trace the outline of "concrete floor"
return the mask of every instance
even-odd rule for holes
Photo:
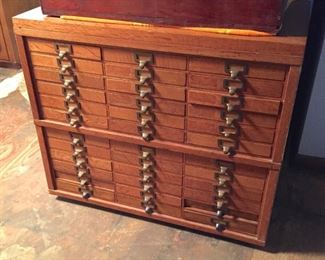
[[[141,219],[98,208],[85,206],[48,195],[40,153],[30,110],[23,84],[19,89],[0,99],[0,260],[15,259],[53,259],[57,260],[66,259],[70,260],[97,259],[142,259],[225,259],[229,260],[248,259],[260,260],[262,259],[287,260],[325,259],[325,218],[314,215],[307,215],[301,212],[278,206],[274,214],[267,248],[263,250],[232,241],[228,241],[170,226],[146,221]],[[5,77],[11,75],[7,70],[0,69],[0,80]]]

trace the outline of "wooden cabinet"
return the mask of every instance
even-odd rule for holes
[[[13,30],[12,17],[20,13],[36,7],[39,5],[39,0],[1,0],[0,3],[0,61],[0,65],[5,66],[19,66],[19,61],[18,52],[15,39]]]
[[[61,196],[191,228],[259,245],[265,244],[281,164],[304,51],[305,39],[288,37],[251,37],[218,35],[181,29],[159,27],[155,28],[75,21],[43,16],[38,9],[14,18],[21,58],[38,133],[50,193]]]

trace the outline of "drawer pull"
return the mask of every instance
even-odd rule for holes
[[[146,208],[144,209],[146,213],[150,215],[154,213],[155,207],[154,205],[149,205],[144,207]]]
[[[86,191],[82,191],[82,197],[85,199],[89,199],[92,195],[91,191],[85,190]]]
[[[144,187],[146,186],[144,185],[148,185],[153,183],[154,182],[154,178],[151,176],[147,176],[145,175],[142,180],[139,181],[140,185]]]
[[[155,130],[149,127],[138,126],[138,131],[143,139],[144,140],[148,142],[153,140],[154,138]]]
[[[87,167],[87,163],[85,159],[78,159],[76,162],[75,167],[78,169],[86,169]]]
[[[89,174],[87,170],[88,169],[80,169],[79,171],[78,169],[78,174],[77,175],[79,179],[83,178],[88,176]]]
[[[154,149],[142,147],[140,149],[140,160],[147,160],[152,161],[153,159],[153,155],[155,154]]]
[[[149,187],[145,187],[143,191],[140,192],[140,195],[143,197],[147,195],[153,195],[154,193],[154,188],[150,186]]]
[[[73,154],[72,157],[74,161],[78,161],[77,160],[82,158],[86,156],[86,152],[85,149],[76,149]]]
[[[69,52],[66,50],[60,50],[58,54],[58,59],[62,61],[63,60],[66,58],[67,59],[71,58],[69,56]]]
[[[154,169],[154,163],[151,161],[141,161],[140,159],[141,170],[145,172],[149,171],[153,171]]]
[[[239,76],[243,76],[248,74],[248,66],[245,64],[237,64],[230,62],[226,62],[225,67],[225,72],[230,75],[231,78],[234,79],[238,78]]]
[[[217,209],[216,214],[218,218],[223,218],[226,214],[226,210],[218,210]]]
[[[222,231],[226,230],[227,226],[227,222],[219,220],[215,223],[216,230],[219,232],[224,232]]]
[[[223,152],[225,154],[229,156],[231,156],[235,154],[235,152],[238,148],[238,142],[235,140],[229,140],[219,139],[218,142],[218,146]]]
[[[151,85],[144,85],[136,84],[135,87],[136,92],[138,93],[141,98],[144,98],[149,96],[153,94],[154,92],[153,86]]]
[[[142,85],[146,84],[146,83],[151,81],[153,78],[152,72],[139,70],[140,69],[136,69],[135,73],[136,77],[138,80],[140,85]]]
[[[216,204],[217,209],[222,209],[228,204],[228,200],[227,200],[223,198],[216,198],[215,202]]]
[[[84,138],[81,136],[79,136],[71,135],[72,140],[71,144],[74,150],[77,147],[83,147],[84,142]]]
[[[70,64],[66,64],[68,65],[62,65],[62,67],[60,69],[60,73],[64,74],[68,73],[71,74],[73,73],[72,69],[72,65]]]
[[[153,55],[148,53],[135,53],[134,55],[134,59],[137,64],[138,62],[139,67],[137,67],[141,70],[145,68],[145,67],[153,64]]]
[[[71,93],[73,92],[69,93],[68,93],[65,97],[64,99],[66,103],[75,102],[76,104],[77,100],[77,96],[76,93]]]
[[[239,135],[239,129],[236,127],[220,126],[219,129],[220,135],[221,133],[224,137],[229,138],[238,137]]]
[[[217,197],[218,199],[222,199],[226,198],[229,194],[230,192],[230,188],[229,188],[224,185],[218,185],[216,188]]]
[[[73,54],[72,50],[72,46],[70,44],[60,43],[55,43],[54,45],[56,53],[59,55],[64,52],[69,53],[67,54],[71,55]]]
[[[243,90],[244,86],[244,84],[242,80],[235,80],[225,79],[224,82],[224,89],[228,90],[229,95],[233,96],[234,95],[239,95],[242,90]]]
[[[242,106],[242,100],[239,98],[232,98],[224,96],[223,95],[221,103],[223,104],[227,112],[232,112],[236,110],[239,110]]]
[[[137,99],[136,101],[136,105],[139,110],[141,110],[138,112],[145,113],[146,113],[150,111],[154,108],[154,102],[153,100],[149,100]]]
[[[71,116],[68,114],[66,114],[66,117],[68,122],[70,126],[77,128],[81,126],[82,122],[82,117],[80,116],[75,116],[77,117]]]
[[[225,120],[225,122],[228,127],[235,127],[242,119],[242,115],[237,112],[227,113],[229,112],[223,111],[221,113],[221,119]]]

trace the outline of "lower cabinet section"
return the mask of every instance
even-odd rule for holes
[[[277,171],[250,165],[234,163],[232,160],[224,161],[171,151],[144,145],[138,145],[85,134],[78,132],[70,132],[49,128],[40,128],[42,133],[40,138],[44,140],[46,155],[45,162],[50,170],[49,175],[53,183],[51,193],[65,197],[70,197],[93,204],[98,204],[123,211],[195,229],[260,245],[265,243],[265,236],[270,216],[274,193],[269,187],[274,187],[277,178],[270,178],[271,175],[278,175]]]

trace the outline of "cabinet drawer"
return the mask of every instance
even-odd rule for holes
[[[262,63],[256,63],[250,62],[248,63],[240,61],[229,61],[220,59],[197,57],[191,57],[189,61],[189,70],[192,71],[210,73],[226,75],[225,68],[225,64],[230,63],[235,65],[239,64],[240,65],[244,64],[248,66],[247,77],[251,78],[270,79],[283,81],[285,77],[286,71],[286,67],[282,65],[278,65]]]
[[[275,131],[272,129],[245,125],[241,125],[239,132],[240,139],[249,141],[266,143],[271,144],[273,143]],[[196,118],[188,118],[187,129],[190,132],[214,135],[220,135],[220,127],[226,125],[222,122]]]
[[[156,127],[155,125],[155,132],[154,139],[156,140],[173,141],[171,142],[183,143],[184,141],[184,134],[185,136],[184,130],[183,130],[161,126],[157,125]],[[136,122],[111,118],[109,122],[109,128],[110,130],[129,134],[135,135],[140,137],[140,135],[138,131],[137,124]]]
[[[240,125],[248,125],[254,127],[276,128],[277,118],[278,117],[270,115],[262,114],[258,114],[251,112],[244,112],[242,113],[241,114],[241,118]],[[220,121],[224,122],[221,117],[221,109],[203,105],[192,104],[188,104],[188,116],[191,117],[195,118],[212,120],[222,122]]]
[[[69,192],[77,194],[79,194],[79,190],[78,183],[76,182],[66,180],[58,178],[57,180],[56,178],[56,185],[57,189],[62,191]],[[114,200],[114,190],[105,189],[98,187],[94,187],[93,192],[93,196],[94,198],[108,201],[113,202]]]
[[[77,84],[77,86],[81,88],[83,87],[92,89],[105,90],[104,79],[102,76],[92,74],[82,73],[75,73],[74,77],[75,77]],[[34,75],[37,80],[54,82],[63,84],[62,83],[59,72],[57,69],[41,67],[34,67],[33,71]]]
[[[155,68],[153,74],[153,79],[152,81],[154,84],[157,83],[175,85],[181,86],[185,86],[186,82],[186,75],[185,71],[181,71],[168,69],[159,68]],[[124,64],[120,63],[106,62],[105,65],[105,72],[108,77],[114,77],[124,79],[136,80],[135,72],[136,66],[134,65]]]
[[[280,101],[273,100],[261,99],[250,97],[245,97],[241,110],[250,112],[267,114],[272,115],[278,115],[280,107]],[[222,103],[223,94],[219,93],[204,91],[193,90],[189,90],[188,97],[188,102],[192,104],[202,105],[222,108],[224,106]]]
[[[48,54],[56,55],[58,47],[61,49],[65,50],[69,50],[71,54],[70,55],[75,58],[80,58],[94,60],[101,60],[101,51],[99,47],[95,47],[86,45],[82,45],[56,42],[58,41],[53,42],[40,39],[33,39],[29,38],[27,42],[28,42],[28,47],[31,52],[45,53]]]
[[[161,203],[157,203],[156,208],[156,213],[181,218],[181,208],[166,204]],[[117,194],[116,197],[117,203],[118,203],[136,208],[141,208],[142,210],[141,204],[141,200],[133,197],[122,194]]]
[[[185,101],[185,88],[172,85],[170,85],[155,83],[152,97],[157,98],[168,99],[178,101]],[[112,91],[117,92],[133,94],[137,94],[135,86],[136,82],[134,81],[116,78],[106,78],[106,81],[107,89],[110,93]]]
[[[284,85],[282,81],[271,80],[267,80],[251,78],[248,78],[243,81],[244,85],[243,93],[254,96],[258,96],[274,98],[279,98],[282,96],[283,86]],[[205,73],[199,73],[191,72],[189,75],[189,87],[196,89],[203,89],[207,90],[212,91],[226,92],[224,85],[226,77],[221,75]]]
[[[37,81],[36,84],[37,90],[40,95],[48,95],[57,97],[63,99],[62,86],[62,84],[53,83],[44,81]],[[80,99],[80,101],[84,100],[85,101],[89,101],[104,104],[106,104],[106,96],[104,91],[80,87],[82,88],[78,88],[78,92]]]
[[[104,74],[103,73],[102,63],[100,62],[75,58],[72,63],[69,61],[62,61],[62,65],[69,64],[73,64],[72,69],[77,72],[90,73],[100,75]],[[52,68],[59,68],[59,65],[56,57],[51,55],[35,53],[31,53],[31,61],[33,66],[38,66]]]
[[[154,112],[162,113],[167,114],[183,116],[185,115],[185,105],[184,103],[166,100],[156,98],[155,101],[155,105],[153,109]],[[137,109],[136,100],[137,96],[128,94],[120,93],[115,93],[111,92],[113,93],[107,93],[107,96],[109,104],[115,106],[129,108]]]
[[[104,60],[110,62],[125,63],[132,64],[134,67],[137,63],[135,60],[135,54],[139,54],[152,55],[153,59],[153,67],[174,69],[185,70],[186,68],[186,57],[184,56],[168,54],[160,53],[156,53],[144,52],[146,53],[126,49],[114,48],[105,48],[103,52]]]
[[[169,115],[170,114],[155,113],[154,120],[154,125],[170,127],[170,128],[183,129],[185,128],[185,121],[184,117]],[[114,106],[110,106],[109,109],[110,117],[113,118],[132,121],[137,122],[138,120],[137,115],[137,111],[132,109],[118,107]]]

